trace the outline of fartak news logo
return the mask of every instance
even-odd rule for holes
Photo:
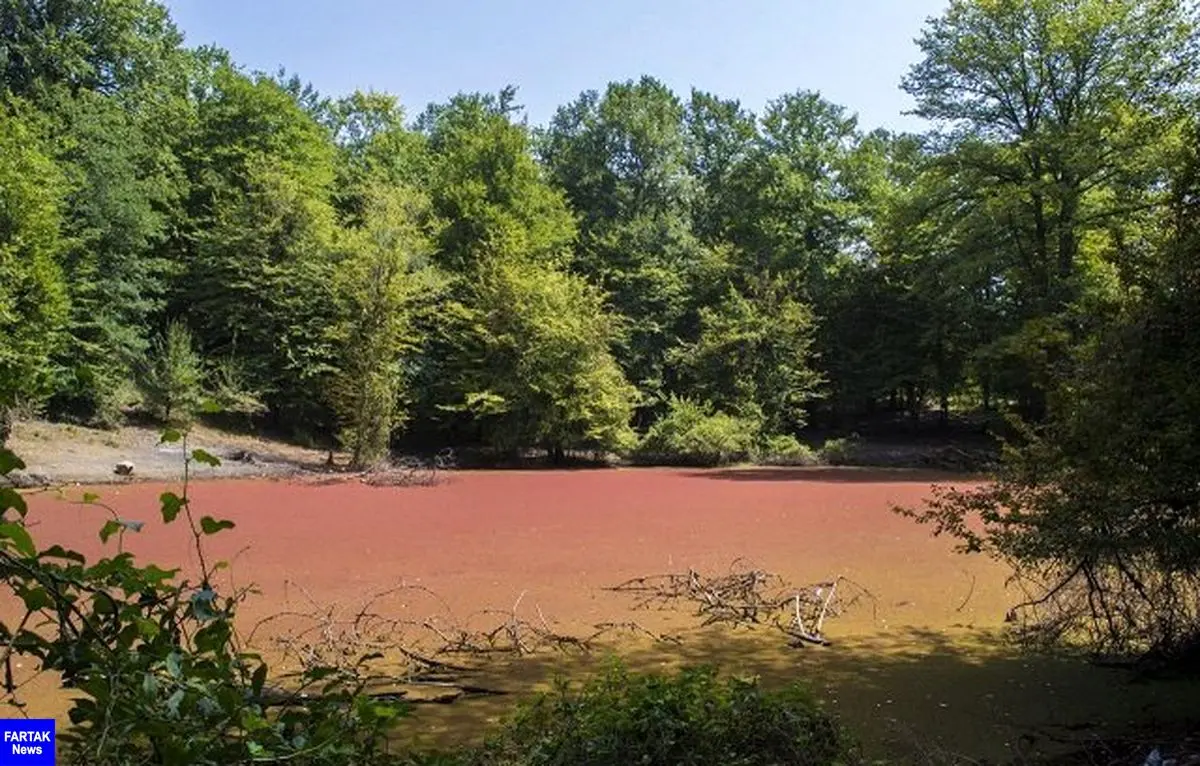
[[[55,719],[11,719],[0,721],[0,766],[52,766],[55,762]]]

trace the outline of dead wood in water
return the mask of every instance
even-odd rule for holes
[[[486,609],[461,620],[455,618],[445,601],[424,586],[402,585],[369,598],[355,613],[346,615],[336,607],[321,607],[305,590],[294,583],[311,608],[280,613],[259,622],[245,641],[252,646],[259,631],[272,623],[292,622],[291,628],[268,640],[282,654],[285,662],[300,666],[300,670],[276,680],[301,683],[306,674],[317,669],[332,671],[372,687],[367,696],[380,694],[416,703],[449,702],[464,697],[506,694],[504,690],[488,688],[468,680],[498,660],[519,658],[547,651],[589,653],[604,639],[622,633],[647,637],[655,641],[680,643],[677,637],[655,633],[635,622],[603,622],[593,625],[588,633],[576,635],[555,630],[536,603],[529,618],[521,611],[526,594],[522,592],[510,609]],[[384,614],[377,603],[390,596],[428,597],[441,606],[441,615],[415,619]],[[273,687],[261,702],[274,706],[300,705],[313,698],[303,695],[304,689]],[[440,689],[432,696],[422,690],[430,687]]]
[[[825,620],[841,614],[864,599],[874,601],[874,596],[865,588],[844,577],[797,588],[790,586],[780,576],[755,568],[745,568],[743,560],[733,562],[728,575],[706,576],[692,569],[685,572],[636,577],[605,590],[631,594],[635,597],[634,609],[671,608],[682,602],[694,605],[702,626],[721,624],[733,627],[772,624],[789,638],[793,647],[805,644],[829,645],[824,633]]]

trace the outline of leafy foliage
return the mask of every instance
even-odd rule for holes
[[[766,691],[755,681],[720,679],[712,668],[689,669],[672,676],[633,674],[616,665],[577,692],[563,684],[524,707],[482,749],[456,762],[473,766],[532,766],[585,763],[600,766],[635,763],[664,766],[678,764],[765,764],[828,765],[855,762],[854,749],[848,738],[802,687],[793,686],[779,691]]]
[[[154,341],[140,371],[139,382],[149,410],[164,423],[182,425],[189,423],[200,407],[202,398],[201,385],[204,373],[201,359],[194,349],[191,332],[181,322],[171,322],[161,337]]]
[[[676,355],[682,369],[681,377],[690,383],[688,389],[724,410],[761,419],[770,432],[781,432],[802,427],[806,419],[805,406],[817,393],[820,377],[809,365],[813,318],[808,307],[790,298],[780,286],[770,285],[759,289],[752,299],[732,289],[723,302],[711,308],[702,308],[699,313],[700,332],[697,342],[680,347]]]
[[[240,650],[233,623],[247,592],[219,593],[214,576],[226,563],[205,561],[204,538],[234,527],[233,521],[195,517],[185,481],[182,493],[165,492],[160,499],[164,524],[184,520],[201,566],[195,578],[180,578],[181,572],[138,562],[122,545],[125,535],[140,532],[145,523],[112,516],[100,529],[101,540],[116,550],[94,562],[57,544],[39,550],[25,520],[28,510],[23,498],[11,489],[0,490],[0,582],[25,607],[21,619],[0,624],[9,704],[14,703],[13,666],[22,657],[34,660],[40,670],[58,672],[73,692],[69,727],[58,736],[69,762],[119,764],[157,763],[178,766],[239,763],[279,759],[298,764],[377,763],[386,756],[386,732],[404,709],[368,698],[356,671],[321,667],[307,668],[294,694],[312,690],[303,706],[288,705],[275,713],[266,702],[270,670],[259,656]],[[190,452],[180,432],[166,432],[165,441],[183,440],[186,460],[218,465],[218,459],[200,450]],[[14,454],[0,448],[0,476],[24,466]],[[83,503],[105,511],[96,496],[86,496]]]
[[[635,458],[642,461],[676,463],[689,465],[712,466],[747,460],[753,455],[762,429],[761,421],[747,417],[739,417],[720,411],[715,411],[712,405],[672,396],[668,402],[668,412],[653,424],[638,445]]]
[[[412,325],[412,304],[422,289],[432,286],[427,262],[430,249],[428,201],[412,190],[397,188],[368,193],[361,227],[345,233],[335,279],[340,321],[332,333],[341,352],[332,386],[336,408],[344,424],[343,441],[351,448],[353,465],[371,465],[387,455],[393,430],[402,422],[403,361],[417,346]]]
[[[490,445],[509,452],[525,445],[543,445],[558,454],[569,448],[623,450],[634,442],[629,423],[635,391],[626,381],[609,350],[617,332],[614,320],[603,312],[600,294],[583,280],[553,268],[498,264],[482,273],[471,291],[471,306],[463,308],[454,335],[467,341],[462,347],[469,361],[454,384],[465,393],[455,409],[470,412],[480,424]]]
[[[200,123],[187,148],[187,165],[192,181],[190,234],[182,243],[186,256],[170,310],[179,316],[186,313],[204,355],[236,358],[250,383],[277,417],[316,424],[331,423],[325,390],[335,366],[335,354],[328,328],[335,324],[337,304],[333,294],[335,218],[329,195],[335,172],[334,151],[323,128],[273,80],[248,78],[220,64],[198,106]]]
[[[761,462],[774,465],[801,466],[809,466],[818,464],[821,458],[812,448],[802,443],[790,434],[768,436],[763,442],[759,458]]]
[[[1193,7],[1151,0],[1071,4],[1050,1],[1023,3],[955,3],[920,41],[927,56],[906,82],[924,113],[957,123],[963,134],[954,151],[963,178],[978,191],[965,193],[991,221],[1002,221],[1003,248],[981,251],[1005,307],[1003,329],[977,351],[976,364],[1017,392],[1025,415],[995,483],[976,490],[944,492],[921,513],[907,512],[960,540],[962,548],[1007,559],[1028,588],[1029,598],[1013,612],[1036,639],[1082,645],[1097,653],[1172,655],[1194,649],[1200,629],[1196,520],[1195,345],[1191,337],[1196,317],[1195,126],[1184,95],[1200,75]],[[951,236],[975,243],[987,228],[970,213],[961,217]],[[1172,177],[1170,185],[1147,183],[1155,175]]]
[[[38,127],[18,109],[0,108],[0,422],[6,419],[17,404],[40,404],[53,392],[53,354],[62,344],[68,308],[66,287],[60,263],[63,241],[61,230],[61,196],[64,184],[60,171],[43,151]],[[0,424],[0,446],[7,436]]]

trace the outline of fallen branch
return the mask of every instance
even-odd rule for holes
[[[791,588],[779,577],[759,569],[745,569],[740,559],[731,566],[730,574],[708,577],[690,569],[686,572],[637,577],[605,589],[611,591],[634,594],[634,608],[670,608],[681,602],[693,604],[702,626],[724,624],[736,627],[771,622],[792,639],[793,646],[805,643],[828,645],[823,629],[827,619],[838,615],[864,598],[875,599],[869,591],[844,577],[798,589]],[[839,591],[839,585],[842,591],[851,588],[851,595],[846,599]]]

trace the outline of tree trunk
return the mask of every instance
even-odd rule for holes
[[[0,406],[0,448],[6,445],[12,433],[14,422],[14,417],[12,409],[8,407]]]

